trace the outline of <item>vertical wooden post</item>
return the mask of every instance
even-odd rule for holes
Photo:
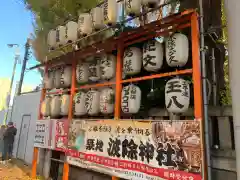
[[[70,100],[69,104],[68,121],[68,129],[69,131],[69,127],[70,127],[73,116],[73,103],[75,94],[76,86],[76,68],[77,62],[75,58],[75,56],[73,57],[74,59],[72,65],[72,76],[71,83]],[[65,155],[65,160],[63,168],[63,180],[68,180],[69,178],[69,165],[66,160],[67,160],[66,157],[66,152]]]
[[[31,175],[32,179],[35,179],[37,174],[37,164],[39,149],[36,147],[34,147],[32,162],[32,168]],[[44,101],[46,93],[46,91],[45,87],[43,87],[41,93],[39,108],[38,115],[38,120],[41,120],[43,118],[41,112],[41,106],[43,101]],[[48,75],[48,68],[49,67],[45,66],[44,75],[44,80]]]
[[[205,140],[204,131],[203,111],[202,86],[201,75],[200,55],[199,35],[199,31],[198,16],[196,12],[194,12],[191,17],[191,27],[192,47],[192,55],[193,75],[194,103],[194,111],[195,119],[200,121],[201,125],[201,142],[202,162],[202,169],[203,175],[205,180],[207,180],[207,168],[205,150],[205,145],[204,138]]]
[[[116,72],[116,84],[115,101],[115,107],[114,116],[115,120],[116,120],[120,119],[121,115],[121,101],[122,83],[122,67],[123,61],[124,47],[122,42],[121,41],[118,45],[117,54]],[[119,180],[119,178],[117,177],[112,176],[112,180]]]

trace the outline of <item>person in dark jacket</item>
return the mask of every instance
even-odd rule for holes
[[[13,126],[13,122],[9,122],[8,125],[8,126],[5,132],[4,133],[3,137],[4,143],[4,149],[2,159],[3,163],[4,162],[7,160],[10,160],[12,156],[13,146],[15,136],[17,133],[17,129]]]

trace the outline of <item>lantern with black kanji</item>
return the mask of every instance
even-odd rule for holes
[[[79,84],[85,83],[88,82],[89,75],[89,71],[88,67],[89,69],[88,63],[81,63],[77,65],[76,70],[76,79]]]
[[[101,76],[101,71],[100,66],[101,56],[96,56],[93,61],[89,63],[89,80],[95,82],[99,80],[100,80]]]
[[[87,92],[86,96],[86,100],[85,105],[87,110],[87,114],[91,116],[97,115],[100,111],[100,92],[96,90],[91,90]]]
[[[106,0],[108,1],[104,2],[103,9],[104,7],[104,18],[105,24],[109,25],[113,25],[117,23],[118,15],[118,5],[116,0]]]
[[[145,5],[146,5],[150,8],[154,8],[155,7],[159,4],[159,0],[142,0],[142,4]]]
[[[104,12],[102,7],[97,7],[93,8],[91,13],[92,13],[93,26],[96,31],[97,31],[104,28],[105,27],[104,20]]]
[[[182,113],[188,110],[190,102],[190,89],[188,81],[185,80],[180,78],[173,78],[166,83],[165,90],[165,104],[168,111],[172,113]]]
[[[163,49],[162,44],[155,40],[151,40],[147,42],[146,42],[143,47],[143,68],[148,71],[159,71],[157,70],[161,69],[163,62]]]
[[[69,108],[70,99],[70,95],[68,94],[63,94],[61,97],[61,106],[60,111],[61,109],[60,114],[60,115],[65,116],[69,115],[68,114]]]
[[[51,98],[52,97],[46,96],[44,100],[41,104],[41,114],[45,117],[51,116],[50,115],[50,108],[51,102]]]
[[[81,91],[77,93],[76,94],[74,98],[74,115],[77,116],[81,116],[87,114],[86,101],[86,93]]]
[[[131,84],[127,86],[125,86],[122,90],[122,94],[121,107],[123,112],[126,113],[132,114],[136,113],[140,110],[141,102],[141,90],[138,86]]]
[[[105,88],[101,90],[100,95],[100,112],[104,114],[109,114],[113,113],[114,109],[114,103],[115,91],[111,88]]]
[[[69,21],[66,25],[66,34],[67,40],[65,40],[69,43],[76,41],[78,38],[78,23],[77,23],[73,21]]]
[[[53,88],[54,86],[54,71],[52,70],[48,70],[47,76],[44,77],[44,85],[45,89],[49,89],[48,90]]]
[[[179,33],[176,33],[167,38],[166,43],[166,58],[167,64],[171,67],[181,67],[185,66],[188,60],[189,54],[189,42],[187,36],[183,34]]]
[[[66,44],[67,43],[66,32],[66,27],[64,26],[58,26],[56,32],[56,41],[58,46],[61,46]]]
[[[61,74],[62,74],[64,70],[62,69],[65,67],[62,66],[55,68],[54,72],[55,71],[53,78],[54,88],[61,88]]]
[[[71,83],[72,74],[72,70],[71,66],[67,66],[60,69],[60,71],[61,77],[60,75],[61,87],[66,88],[66,87],[70,87]]]
[[[50,110],[50,114],[51,118],[56,118],[60,116],[61,108],[61,95],[54,95],[51,99]]]
[[[78,31],[80,35],[81,36],[85,36],[91,34],[93,30],[92,22],[92,18],[90,14],[88,13],[83,13],[79,15],[78,24]]]
[[[140,73],[142,64],[142,50],[140,48],[134,47],[130,47],[125,50],[124,55],[123,70],[126,75],[134,75]]]
[[[50,49],[52,49],[56,48],[57,42],[56,41],[56,37],[57,33],[56,35],[56,30],[50,30],[48,34],[47,42]]]
[[[128,1],[130,0],[125,0],[125,8],[127,15],[131,16],[135,16],[140,14],[141,12],[141,1],[139,0],[134,0]]]
[[[115,76],[116,66],[116,56],[112,55],[103,55],[100,62],[101,76],[102,79],[107,80],[108,80],[114,77]]]

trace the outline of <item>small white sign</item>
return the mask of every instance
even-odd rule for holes
[[[37,121],[36,122],[36,129],[34,141],[34,147],[44,148],[48,148],[49,146],[49,140],[50,136],[49,138],[50,126],[50,120],[39,120]]]

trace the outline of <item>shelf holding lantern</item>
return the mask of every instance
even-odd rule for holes
[[[79,87],[75,87],[75,85],[72,85],[76,91],[82,88],[86,88],[86,89],[90,87],[95,89],[89,89],[89,91],[85,94],[88,95],[87,99],[87,105],[85,105],[83,109],[83,103],[81,103],[81,105],[82,113],[79,113],[84,115],[87,113],[84,113],[84,108],[88,110],[87,114],[90,116],[95,116],[99,114],[100,113],[106,113],[101,109],[107,109],[103,106],[101,106],[101,102],[106,102],[107,97],[106,99],[102,98],[101,94],[103,90],[108,88],[98,89],[98,87],[108,86],[105,84],[110,84],[109,82],[105,83],[105,82],[101,83],[100,80],[106,78],[101,75],[103,74],[101,71],[100,75],[100,79],[92,82],[95,82],[100,81],[97,83],[88,85],[84,85]],[[122,88],[122,95],[130,97],[131,93],[130,94],[130,95],[126,93],[124,95],[124,88],[127,87],[125,90],[128,88],[131,89],[131,87],[136,87],[136,91],[138,95],[135,97],[140,97],[140,98],[136,98],[136,99],[133,106],[133,100],[132,102],[124,100],[123,97],[120,101],[122,103],[120,107],[124,113],[132,113],[130,114],[138,113],[141,105],[141,94],[141,90],[138,86],[131,84]],[[130,82],[130,83],[144,80],[157,78],[164,77],[181,74],[191,74],[193,70],[189,69],[185,69],[187,70],[177,70],[173,72],[168,73],[156,74],[142,77],[138,77],[125,80],[119,80],[119,78],[115,82],[111,82],[111,85],[121,84]],[[142,58],[139,58],[140,65],[138,65],[138,67],[140,66],[140,70],[136,69],[135,70],[135,71],[128,74],[129,75],[135,75],[141,72],[141,66],[143,65],[144,53],[142,53],[142,49],[140,49],[141,57]],[[159,70],[160,70],[162,65],[161,65],[156,68],[151,67],[146,71],[155,72]],[[97,107],[91,109],[89,105],[90,103],[88,102],[92,102],[92,106],[93,105],[99,104],[98,105]],[[74,106],[73,107],[75,108],[74,114],[78,117],[78,113],[76,112],[76,102],[74,102]],[[127,42],[125,45],[132,42],[123,39],[124,43]],[[71,90],[71,94],[73,95],[75,91]],[[114,115],[118,118],[119,118],[118,113],[114,113],[118,115]],[[92,95],[95,93],[95,101]],[[77,78],[73,76],[75,81],[79,78]],[[129,107],[126,106],[126,101],[129,105]],[[82,101],[86,100],[86,99],[82,97]],[[162,63],[160,62],[162,61],[157,58],[159,60],[158,63]],[[100,62],[100,71],[102,67]],[[99,96],[99,99],[97,104],[96,98],[97,100]],[[120,77],[119,72],[117,76],[117,77]],[[83,52],[85,50],[79,50]],[[78,72],[77,70],[75,71],[74,69],[74,72]],[[123,65],[122,64],[124,70],[124,64]],[[125,72],[121,74],[122,76]],[[147,30],[151,30],[151,28]],[[69,114],[69,118],[71,117]],[[160,34],[162,33],[157,33]],[[76,54],[78,53],[77,51]],[[88,100],[91,99],[93,100]],[[128,109],[130,110],[125,110]],[[123,62],[124,63],[124,59]]]

